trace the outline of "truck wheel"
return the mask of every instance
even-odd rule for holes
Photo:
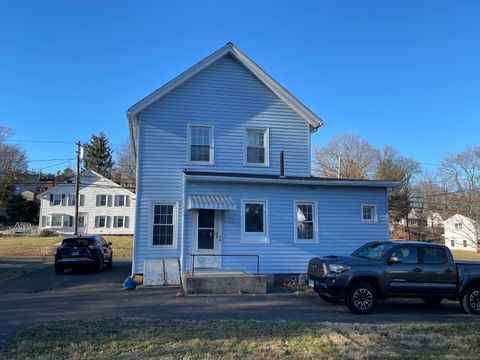
[[[431,307],[439,305],[443,300],[443,298],[439,297],[426,297],[422,298],[423,302],[428,306],[432,306]]]
[[[376,306],[378,299],[377,289],[368,283],[364,282],[355,282],[350,288],[347,293],[345,300],[347,306],[351,312],[358,314],[368,314],[372,312]]]
[[[460,300],[463,309],[466,312],[473,315],[480,315],[480,285],[475,285],[468,287]]]

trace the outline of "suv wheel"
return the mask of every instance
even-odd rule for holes
[[[372,312],[376,306],[378,299],[377,289],[368,283],[364,282],[357,282],[352,285],[348,291],[345,301],[347,306],[351,312],[358,314],[368,314]]]
[[[63,268],[55,267],[55,273],[58,275],[62,275],[64,274],[64,270]]]
[[[467,289],[460,300],[461,301],[461,305],[465,312],[475,315],[480,315],[480,285],[474,285],[467,288]]]
[[[106,268],[112,268],[113,264],[113,255],[111,255],[110,259],[106,266],[108,267]]]
[[[423,300],[423,302],[428,306],[436,306],[440,304],[443,300],[443,298],[439,297],[425,297],[421,299]]]

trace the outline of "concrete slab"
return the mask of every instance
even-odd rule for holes
[[[182,283],[185,293],[187,294],[266,294],[267,290],[267,277],[263,275],[255,275],[242,272],[213,272],[202,271],[200,272],[195,272],[193,276],[189,271],[182,274]]]

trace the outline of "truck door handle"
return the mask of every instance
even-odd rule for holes
[[[422,269],[420,268],[414,268],[413,271],[416,272],[422,272]]]
[[[447,273],[451,273],[454,271],[452,269],[448,268],[443,271]]]

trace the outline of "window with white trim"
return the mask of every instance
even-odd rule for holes
[[[295,201],[295,240],[298,242],[312,242],[316,240],[316,209],[315,202],[305,202]]]
[[[202,125],[189,125],[189,161],[196,163],[213,164],[213,130],[212,126]]]
[[[103,228],[107,227],[107,216],[96,216],[95,219],[95,227],[98,228]]]
[[[153,205],[153,218],[152,245],[155,246],[168,246],[173,247],[175,243],[176,229],[176,204],[172,203],[161,203]]]
[[[55,206],[60,206],[62,201],[62,194],[51,194],[50,197],[50,205]]]
[[[251,128],[249,129],[245,129],[245,146],[244,161],[245,165],[261,165],[268,166],[268,156],[269,158],[268,149],[268,129]]]
[[[54,215],[47,216],[45,220],[45,225],[46,227],[57,228],[61,228],[72,227],[73,219],[73,217],[69,215],[53,214]]]
[[[99,194],[101,195],[96,195],[96,206],[99,207],[103,206],[107,206],[107,199],[108,199],[107,195],[103,194]]]
[[[462,230],[463,226],[462,223],[455,223],[454,225],[456,230]]]
[[[267,243],[268,241],[267,205],[267,202],[263,200],[242,200],[242,242],[261,243]]]
[[[361,207],[361,215],[362,223],[377,223],[378,219],[376,209],[376,205],[362,204]]]
[[[129,217],[127,216],[115,216],[114,219],[114,227],[117,228],[128,228],[129,226]]]

